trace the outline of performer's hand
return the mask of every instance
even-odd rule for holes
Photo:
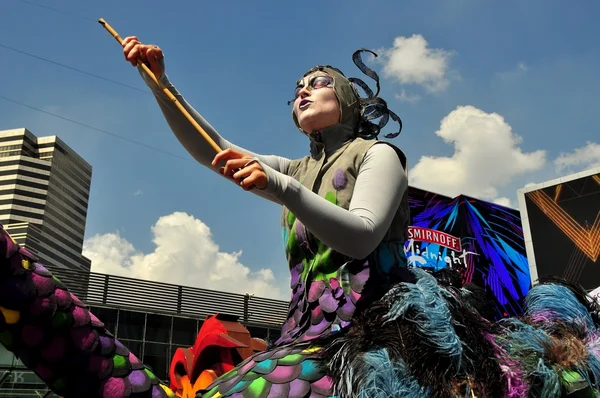
[[[224,160],[226,165],[218,170],[225,176],[232,179],[245,190],[250,190],[255,187],[259,189],[264,189],[267,185],[268,179],[266,174],[260,163],[253,160],[253,157],[238,151],[231,149],[227,149],[217,154],[213,160],[211,165],[215,166]]]
[[[164,55],[161,49],[155,45],[142,44],[136,36],[129,36],[124,39],[122,43],[125,59],[130,62],[133,66],[137,66],[138,59],[147,64],[156,77],[160,78],[164,71],[164,63],[161,61],[164,59]]]

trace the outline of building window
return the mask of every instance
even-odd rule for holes
[[[272,344],[279,339],[281,334],[281,330],[279,329],[269,329],[269,333],[268,338],[264,339],[267,341],[267,344]]]
[[[90,308],[90,312],[92,313],[100,320],[104,323],[105,327],[110,333],[114,334],[116,333],[116,329],[118,314],[118,310],[107,308],[97,307],[93,307],[95,308]]]
[[[117,336],[119,339],[134,340],[142,341],[144,336],[145,320],[145,314],[140,312],[134,312],[121,310],[119,314]]]
[[[169,365],[170,367],[171,354],[169,345],[165,344],[151,343],[144,343],[144,353],[143,360],[144,364],[151,368],[154,374],[159,378],[166,380],[168,375]]]
[[[193,345],[196,339],[198,332],[198,321],[195,319],[173,317],[173,323],[172,340],[173,344],[182,346],[189,347]]]
[[[153,314],[147,314],[147,323],[146,330],[145,341],[149,341],[162,343],[166,343],[170,342],[171,328],[171,317]]]
[[[142,361],[143,353],[143,348],[144,344],[143,343],[139,341],[127,340],[123,340],[119,339],[119,342],[123,344],[133,355],[141,361]]]
[[[264,339],[266,340],[269,334],[269,330],[268,328],[256,327],[247,326],[246,328],[247,328],[249,332],[251,337],[256,338]]]

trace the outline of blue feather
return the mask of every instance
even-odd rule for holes
[[[400,288],[394,289],[387,293],[386,297],[392,304],[386,318],[390,322],[402,317],[408,321],[415,323],[421,335],[426,339],[427,343],[432,343],[436,348],[437,352],[454,359],[456,367],[460,370],[463,347],[452,324],[452,317],[445,298],[451,296],[449,292],[442,289],[432,275],[418,268],[411,269],[417,278],[417,283],[402,283]]]
[[[561,285],[553,284],[535,285],[525,298],[526,308],[526,314],[535,318],[536,316],[541,317],[543,321],[559,320],[571,324],[576,324],[585,326],[590,331],[595,330],[594,323],[587,309],[576,297],[568,287]],[[542,326],[547,325],[547,322],[541,322]]]
[[[585,363],[579,366],[575,367],[575,371],[577,371],[587,383],[591,387],[598,388],[600,379],[600,362],[598,359],[598,357],[589,352]]]
[[[501,320],[499,324],[503,325],[507,328],[502,335],[497,336],[498,341],[503,348],[513,357],[526,358],[531,356],[531,353],[535,353],[540,357],[544,355],[545,350],[545,346],[551,343],[550,336],[540,329],[538,329],[515,318]]]
[[[561,397],[561,381],[558,372],[551,368],[547,367],[543,360],[544,359],[539,359],[536,371],[536,375],[542,383],[542,389],[541,387],[540,397],[548,398]]]
[[[496,342],[508,355],[508,357],[519,362],[523,372],[525,379],[530,380],[532,375],[540,377],[542,385],[552,385],[552,381],[546,381],[547,378],[557,377],[544,363],[545,348],[551,341],[549,336],[543,331],[514,318],[504,320],[501,323],[508,327],[501,335],[496,336]]]
[[[541,389],[539,393],[539,397],[545,397],[552,398],[561,396],[561,371],[557,368],[548,366],[545,360],[545,349],[551,342],[550,336],[542,330],[516,319],[507,319],[501,323],[511,327],[505,333],[497,337],[496,341],[508,354],[512,358],[518,359],[524,368],[528,379],[532,376],[537,379]]]
[[[587,367],[589,372],[580,372],[586,379],[590,384],[597,388],[600,387],[600,337],[595,333],[593,333],[588,336],[586,347],[588,352],[587,361]]]
[[[359,398],[390,398],[394,397],[411,398],[422,398],[429,397],[429,390],[421,387],[415,378],[409,374],[404,363],[400,361],[392,364],[386,349],[379,349],[364,354],[364,365],[368,376],[365,380],[364,385],[356,396]]]

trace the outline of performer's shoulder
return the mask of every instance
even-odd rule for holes
[[[366,139],[359,137],[355,139],[355,145],[361,146],[365,148],[365,155],[374,145],[385,145],[391,147],[395,151],[399,158],[401,162],[403,168],[406,169],[407,165],[407,158],[403,150],[398,146],[391,142],[377,139]]]

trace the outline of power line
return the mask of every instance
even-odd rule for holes
[[[0,95],[0,99],[62,120],[81,126],[94,131],[102,133],[121,140],[153,150],[172,157],[188,161],[192,160],[146,144],[130,139],[109,131],[53,113],[19,101]],[[0,47],[65,68],[118,85],[148,94],[149,92],[133,86],[123,83],[74,67],[14,48],[0,43]],[[97,22],[97,20],[72,13],[26,0],[16,0],[23,3],[53,11],[54,12],[79,18],[89,21]]]
[[[43,8],[55,12],[67,15],[72,16],[86,20],[96,22],[94,19],[77,14],[65,11],[55,8],[44,5],[29,1],[25,0],[16,0],[22,3],[23,3],[41,8]]]
[[[147,94],[150,94],[150,92],[136,87],[107,78],[93,73],[52,60],[30,53],[8,46],[0,43],[0,47],[21,54],[40,60],[86,75],[105,81]]]
[[[144,90],[137,87],[108,78],[62,63],[34,54],[0,43],[0,47],[24,55],[46,62],[83,74],[105,81],[143,93],[150,94],[149,90]],[[87,20],[97,22],[97,20],[61,10],[56,8],[46,6],[25,0],[16,0],[23,3],[47,9],[58,13],[62,13],[66,15],[78,17]]]
[[[5,97],[0,94],[0,98],[8,102],[37,111],[74,124],[99,132],[143,147],[183,160],[190,161],[190,159],[174,154],[152,146],[127,138],[109,131],[92,126],[60,115],[50,112],[41,109],[10,98]]]

